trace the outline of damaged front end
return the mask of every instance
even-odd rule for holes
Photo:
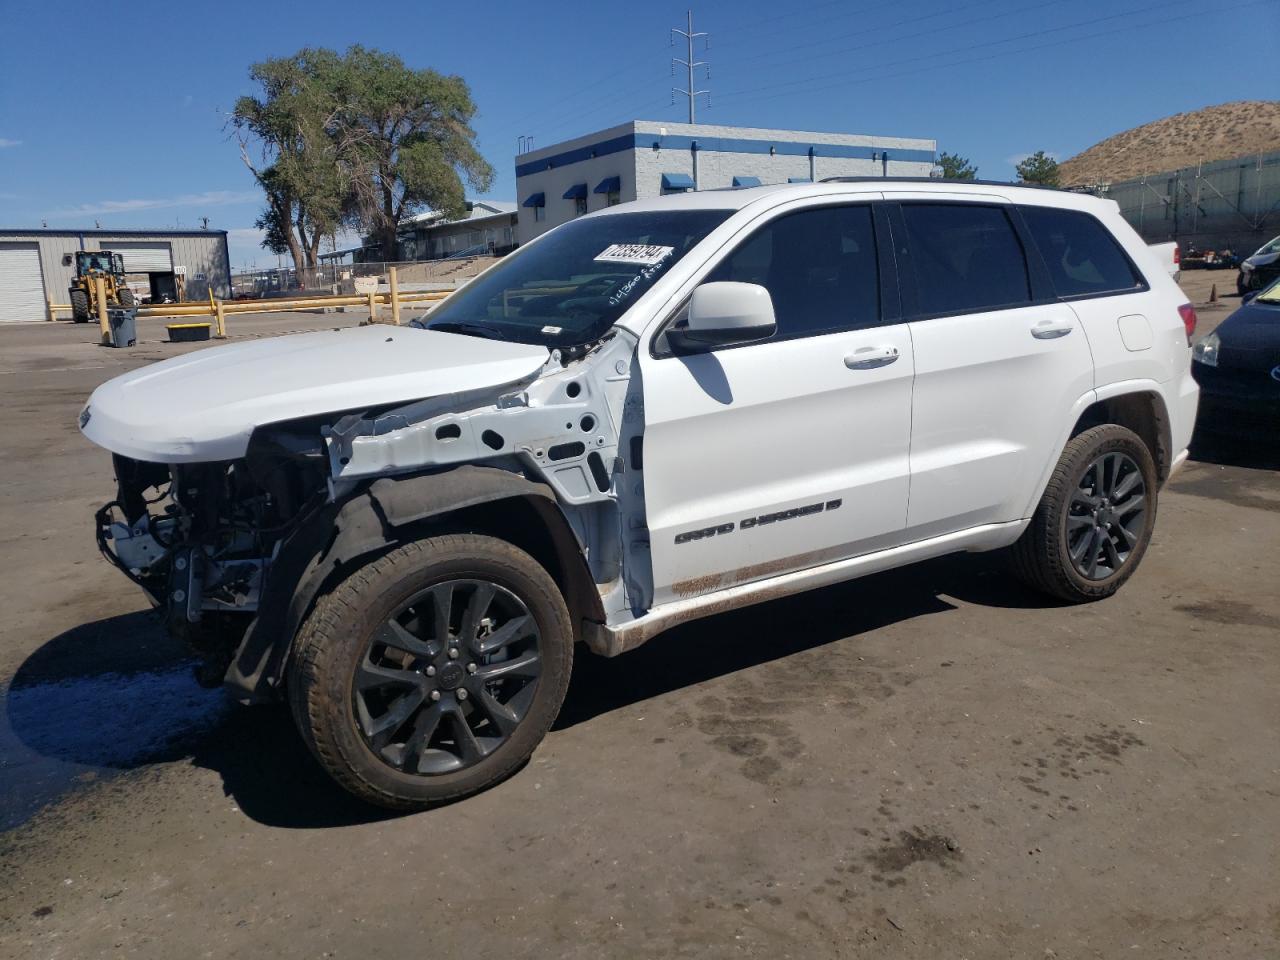
[[[142,589],[162,612],[168,629],[202,659],[196,675],[204,686],[218,686],[259,606],[269,569],[283,542],[308,514],[317,510],[326,498],[327,459],[317,423],[294,423],[256,431],[243,459],[210,463],[158,464],[112,454],[117,484],[116,498],[96,512],[96,541],[104,556]]]

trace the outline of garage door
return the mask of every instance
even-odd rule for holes
[[[116,242],[103,240],[101,247],[123,255],[126,273],[172,272],[171,246],[167,243],[146,242]]]
[[[44,319],[46,310],[38,247],[35,243],[25,244],[0,244],[0,322]]]

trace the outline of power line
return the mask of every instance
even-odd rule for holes
[[[1093,24],[1102,23],[1156,10],[1166,10],[1171,6],[1183,5],[1197,0],[1163,0],[1161,2],[1104,17],[1088,19],[1055,27],[1032,31],[1009,37],[973,44],[967,44],[951,49],[885,63],[875,64],[849,71],[841,71],[758,87],[732,91],[722,95],[723,98],[740,97],[751,93],[775,90],[781,87],[806,87],[813,82],[852,76],[871,70],[877,70],[925,60],[931,60],[937,57],[1020,41]]]
[[[896,78],[939,69],[989,61],[1039,50],[1124,33],[1129,27],[1120,27],[1008,51],[999,52],[971,58],[925,66],[889,74],[884,74],[814,87],[804,91],[786,91],[755,98],[753,103],[790,96],[798,92],[810,93]],[[1147,26],[1151,29],[1203,16],[1202,10],[1175,17],[1166,18]],[[1224,12],[1233,12],[1257,6],[1280,6],[1277,0],[1248,0]],[[943,55],[987,45],[983,44],[932,55]],[[874,69],[896,66],[896,63],[877,65]],[[743,96],[750,91],[739,91],[731,96]],[[897,63],[906,63],[925,58],[912,58]]]
[[[705,32],[694,32],[692,9],[687,12],[688,31],[677,28],[671,28],[671,39],[674,46],[674,36],[679,35],[686,39],[688,59],[672,58],[673,75],[675,64],[686,66],[688,79],[686,89],[673,88],[672,96],[678,93],[688,97],[688,123],[695,124],[695,106],[697,97],[705,95],[710,98],[710,90],[697,90],[695,84],[695,73],[698,67],[706,67],[706,78],[711,76],[708,62],[695,60],[694,49],[696,38],[703,38],[705,50],[709,44],[709,34]]]

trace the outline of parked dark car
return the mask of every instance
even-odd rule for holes
[[[1280,420],[1280,281],[1276,281],[1261,293],[1251,297],[1212,332],[1196,343],[1193,350],[1192,374],[1201,387],[1201,417],[1214,417],[1215,426],[1249,425],[1262,420]]]
[[[1237,278],[1237,291],[1242,296],[1253,290],[1262,290],[1280,278],[1280,237],[1276,237],[1240,263],[1240,271]]]

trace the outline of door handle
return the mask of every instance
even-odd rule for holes
[[[896,346],[884,346],[880,347],[864,347],[845,357],[844,362],[845,366],[852,370],[861,370],[878,368],[893,363],[899,358],[900,352]]]
[[[1032,336],[1038,339],[1056,339],[1067,335],[1074,329],[1074,325],[1068,321],[1048,320],[1042,320],[1034,325],[1031,329]]]

